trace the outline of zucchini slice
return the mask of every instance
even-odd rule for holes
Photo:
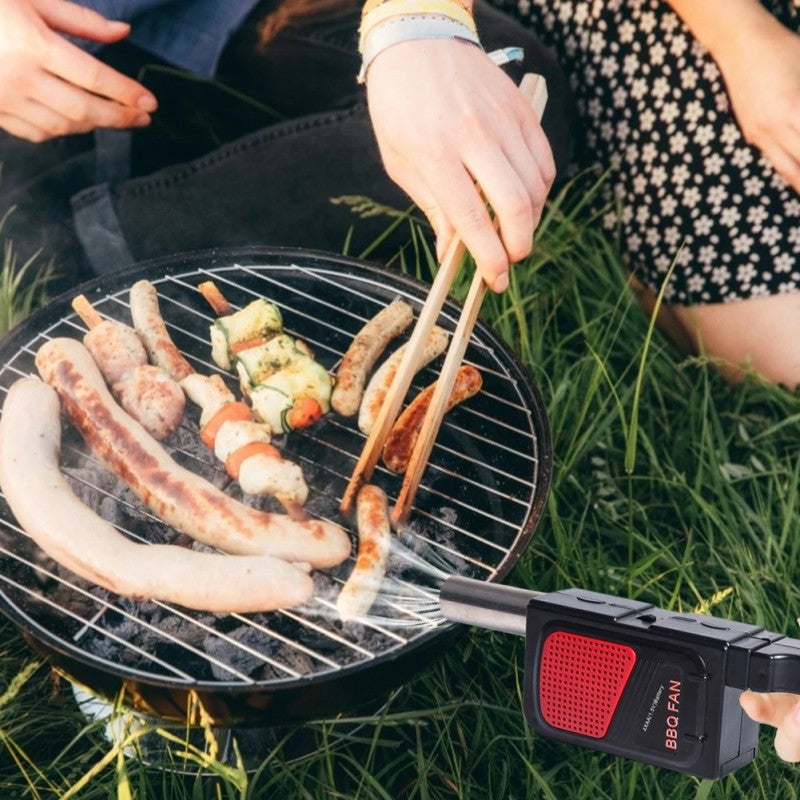
[[[231,348],[237,343],[264,337],[281,331],[283,324],[282,315],[277,306],[262,297],[253,301],[241,310],[219,318],[213,323],[210,329],[213,360],[222,368],[227,370],[231,369]]]

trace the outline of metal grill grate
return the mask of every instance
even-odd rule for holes
[[[415,612],[413,603],[389,599],[376,619],[342,625],[332,612],[337,591],[353,566],[352,558],[339,568],[315,574],[315,598],[302,608],[263,614],[211,615],[157,602],[133,602],[78,579],[42,554],[17,525],[3,499],[0,510],[0,605],[23,629],[51,647],[119,676],[158,685],[222,688],[272,686],[316,679],[386,658],[441,633],[446,622]],[[543,436],[549,459],[549,443],[538,399],[514,361],[485,326],[477,326],[466,359],[482,372],[485,387],[479,394],[447,416],[403,540],[450,564],[450,570],[484,580],[496,579],[508,570],[531,534],[545,493],[550,463],[540,463]],[[195,287],[203,280],[214,280],[236,308],[264,295],[281,307],[287,332],[306,340],[323,366],[333,370],[357,330],[394,296],[401,296],[419,310],[426,294],[422,284],[347,260],[270,251],[258,254],[239,252],[229,259],[209,258],[108,276],[82,288],[100,314],[129,323],[128,292],[131,282],[144,275],[157,286],[162,313],[175,341],[198,372],[220,372],[210,359],[207,330],[214,317]],[[282,444],[286,455],[301,465],[311,491],[307,507],[311,515],[340,523],[338,504],[365,439],[354,422],[330,415],[308,431],[292,433]],[[65,426],[61,464],[76,491],[100,513],[120,515],[113,521],[124,534],[143,541],[174,540],[175,533],[164,526],[95,461],[71,426]],[[62,296],[0,343],[0,389],[4,394],[16,378],[36,372],[33,359],[40,344],[54,336],[82,337],[85,329]],[[165,443],[176,459],[235,494],[237,489],[197,438],[198,409],[189,403],[182,427]],[[411,598],[436,600],[414,567],[391,560],[389,570],[398,594]],[[394,500],[400,479],[379,466],[373,479]],[[438,361],[417,376],[413,392],[435,380]],[[453,330],[459,309],[448,303],[439,324]],[[279,510],[268,498],[261,506]],[[353,524],[345,523],[355,542]]]

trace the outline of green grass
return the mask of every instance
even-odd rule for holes
[[[699,608],[797,636],[800,607],[800,518],[798,504],[800,401],[784,389],[751,382],[739,388],[727,386],[705,359],[685,359],[648,323],[628,290],[618,256],[588,214],[583,184],[551,203],[532,258],[515,268],[509,293],[486,298],[484,315],[525,363],[544,398],[553,430],[555,457],[553,484],[545,518],[511,579],[514,584],[546,590],[574,586],[633,597],[678,610]],[[25,645],[9,622],[0,627],[0,798],[151,798],[159,800],[217,798],[464,800],[651,800],[791,799],[800,795],[800,769],[780,762],[771,749],[771,733],[765,729],[757,762],[714,784],[536,737],[523,719],[521,698],[522,640],[475,629],[388,702],[380,716],[364,718],[354,733],[347,718],[310,724],[320,748],[305,759],[288,763],[281,745],[252,773],[221,765],[177,741],[170,758],[192,773],[183,779],[163,767],[124,758],[77,711],[68,688]],[[430,256],[417,234],[401,259],[407,269],[425,271]]]

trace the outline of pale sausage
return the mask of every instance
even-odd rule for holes
[[[134,328],[141,337],[151,362],[160,367],[178,383],[194,371],[172,340],[160,312],[157,291],[149,281],[142,279],[131,287],[129,301]]]
[[[19,379],[8,392],[0,420],[0,486],[18,523],[47,554],[77,575],[124,596],[176,603],[185,607],[221,613],[263,611],[300,604],[310,597],[313,586],[311,578],[290,564],[270,556],[238,556],[200,552],[169,544],[136,544],[91,510],[74,494],[59,468],[61,427],[59,402],[55,391],[36,377]]]
[[[385,398],[390,388],[408,346],[407,342],[399,348],[388,358],[381,365],[375,372],[370,379],[363,396],[359,411],[358,424],[361,431],[368,436],[378,416]],[[420,369],[435,359],[446,349],[449,337],[447,332],[442,327],[434,326],[429,335],[417,368]]]

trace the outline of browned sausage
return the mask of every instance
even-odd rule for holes
[[[146,431],[114,402],[90,354],[79,341],[59,337],[45,343],[36,354],[36,365],[43,378],[57,390],[64,409],[94,454],[112,471],[125,481],[142,501],[165,522],[204,543],[230,553],[249,554],[267,553],[292,562],[307,562],[315,567],[330,567],[343,561],[350,552],[350,540],[338,525],[318,520],[294,521],[284,515],[267,513],[239,503],[200,477],[177,464]]]
[[[389,434],[383,449],[383,460],[388,469],[397,473],[402,473],[406,470],[435,388],[435,381],[416,396],[400,416]],[[457,373],[451,394],[446,407],[446,411],[477,393],[482,385],[482,378],[478,370],[471,366],[465,365],[460,367]]]
[[[358,411],[367,377],[375,362],[391,340],[404,331],[413,320],[413,311],[408,304],[400,300],[395,300],[368,321],[356,336],[342,358],[331,397],[331,407],[339,414],[346,417],[353,416]]]
[[[374,601],[383,581],[391,545],[391,532],[387,497],[383,490],[373,485],[365,485],[359,491],[357,501],[358,552],[355,566],[337,599],[337,610],[341,619],[346,621],[362,616],[368,612]]]

